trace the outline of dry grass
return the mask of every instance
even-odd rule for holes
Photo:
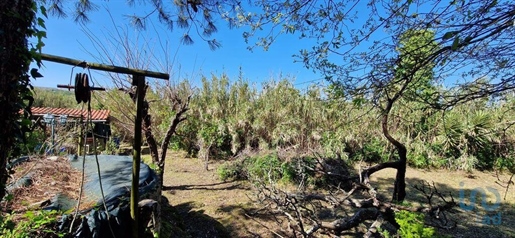
[[[223,182],[219,180],[215,168],[221,164],[212,160],[209,171],[204,171],[204,162],[201,160],[184,158],[183,154],[172,153],[168,155],[167,164],[166,163],[163,195],[169,199],[170,205],[174,206],[179,214],[185,218],[185,229],[193,237],[257,237],[250,234],[261,234],[266,233],[265,229],[245,216],[245,208],[251,207],[252,204],[247,196],[250,192],[247,187],[239,182]],[[208,236],[206,230],[222,227],[228,234],[222,234],[215,236]],[[180,237],[176,233],[174,237]],[[209,232],[213,235],[214,231]],[[202,227],[207,229],[198,229]]]
[[[3,211],[11,211],[15,213],[19,213],[33,209],[38,209],[43,205],[48,204],[50,200],[59,194],[63,195],[68,198],[77,199],[79,192],[82,173],[71,166],[65,157],[51,157],[51,159],[44,157],[32,157],[26,162],[24,162],[14,168],[14,172],[9,179],[8,184],[12,183],[30,173],[32,180],[32,184],[26,187],[14,189],[11,194],[11,198],[6,201],[2,202],[1,206]],[[80,209],[91,208],[95,202],[83,200]]]
[[[210,164],[210,171],[203,170],[203,161],[191,158],[184,158],[184,154],[170,153],[167,158],[164,184],[166,188],[163,194],[178,211],[178,215],[182,217],[186,226],[184,230],[193,237],[225,237],[211,233],[206,233],[203,229],[212,230],[216,227],[223,226],[229,233],[228,237],[279,237],[273,233],[281,231],[271,216],[250,217],[246,214],[257,209],[250,199],[252,192],[245,183],[235,182],[223,182],[218,179],[216,169],[221,163],[214,161]],[[503,197],[505,189],[496,183],[497,177],[492,173],[475,172],[471,174],[465,172],[441,170],[428,171],[408,169],[407,174],[408,196],[406,201],[414,205],[424,203],[424,198],[412,186],[424,181],[435,184],[440,192],[451,193],[458,203],[460,188],[464,189],[467,198],[470,193],[471,189],[491,187],[497,188]],[[464,211],[458,207],[450,213],[450,220],[456,221],[456,228],[451,230],[440,230],[441,233],[455,237],[515,237],[515,198],[514,187],[501,204],[502,216],[502,224],[497,226],[493,225],[484,225],[476,220],[482,211]],[[373,175],[372,182],[383,196],[389,200],[395,175],[395,170],[387,169]],[[487,200],[491,201],[496,199],[493,194],[488,193]],[[459,187],[461,182],[465,183],[463,187]],[[476,203],[480,205],[480,199]],[[505,180],[508,175],[504,175]]]

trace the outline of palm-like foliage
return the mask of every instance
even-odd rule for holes
[[[381,133],[378,118],[379,111],[367,102],[358,104],[336,97],[332,97],[324,87],[312,86],[303,92],[295,87],[288,78],[266,83],[261,91],[240,77],[233,83],[226,75],[214,76],[210,78],[204,77],[202,87],[197,90],[192,99],[189,119],[180,127],[172,144],[173,148],[183,148],[194,154],[199,151],[206,155],[234,155],[246,149],[264,149],[293,148],[298,152],[317,151],[328,156],[340,156],[354,161],[360,160],[375,162],[392,159],[392,148]],[[467,169],[479,168],[483,169],[494,168],[513,169],[514,165],[515,99],[509,94],[502,101],[492,102],[485,101],[473,102],[455,107],[443,113],[425,108],[416,102],[401,101],[392,111],[392,134],[408,146],[408,161],[411,165],[419,167],[441,167]],[[113,133],[128,139],[132,137],[133,112],[123,109],[132,103],[127,95],[117,90],[95,94],[95,102],[93,106],[109,108],[116,119],[113,123]],[[147,93],[156,137],[160,139],[174,111],[166,108],[166,91],[157,86]],[[59,101],[62,95],[50,95],[37,92],[35,100],[44,105]],[[183,88],[192,88],[187,85]]]

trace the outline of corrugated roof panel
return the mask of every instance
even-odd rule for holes
[[[34,115],[38,115],[51,114],[58,116],[62,115],[66,115],[69,117],[73,117],[78,118],[82,115],[85,119],[89,115],[87,110],[76,109],[66,108],[61,108],[39,107],[33,107],[31,108],[33,116]],[[107,120],[109,119],[110,111],[108,110],[91,110],[91,119],[94,120]]]

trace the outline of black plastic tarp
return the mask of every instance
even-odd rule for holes
[[[90,209],[80,212],[81,216],[78,216],[73,228],[72,237],[112,237],[112,232],[117,237],[127,237],[131,235],[129,201],[132,176],[132,157],[128,156],[98,155],[98,160],[107,209],[107,213],[104,209],[102,196],[98,176],[97,165],[95,156],[86,156],[84,170],[86,182],[83,187],[87,200],[97,201],[96,205]],[[157,178],[154,172],[146,164],[142,163],[140,167],[139,192],[141,198],[150,193],[155,189],[157,182]],[[83,157],[70,156],[70,163],[78,170],[82,171],[83,161]],[[61,226],[62,230],[68,231],[72,220],[72,215],[62,217]],[[61,207],[65,204],[54,204],[55,208]],[[108,212],[110,219],[107,219]]]

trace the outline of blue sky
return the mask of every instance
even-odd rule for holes
[[[300,88],[304,88],[313,83],[323,83],[322,76],[306,69],[302,63],[295,63],[292,55],[297,53],[301,49],[311,47],[309,40],[299,38],[293,35],[282,35],[266,52],[261,48],[257,48],[252,52],[247,49],[252,43],[246,44],[242,36],[243,29],[228,29],[225,22],[221,20],[216,21],[219,31],[213,35],[223,45],[219,50],[211,51],[206,43],[192,33],[192,37],[196,42],[192,45],[180,45],[179,40],[184,31],[178,28],[171,31],[154,19],[154,25],[162,30],[161,37],[169,41],[170,49],[173,53],[178,52],[174,65],[174,78],[187,77],[196,85],[200,80],[199,73],[209,76],[213,72],[216,76],[226,72],[232,80],[237,80],[240,66],[245,78],[257,85],[272,78],[277,80],[280,74],[296,79],[292,82]],[[90,52],[96,52],[93,45],[84,32],[79,24],[73,22],[72,18],[58,18],[50,15],[46,22],[47,37],[44,41],[45,45],[43,52],[49,54],[93,62],[101,63],[92,56]],[[123,14],[143,14],[150,10],[144,6],[128,7],[124,1],[95,1],[100,8],[90,14],[91,21],[85,26],[99,39],[105,39],[105,31],[112,31],[114,27],[104,6],[108,7],[117,25],[135,31],[135,29],[128,27],[129,21]],[[44,65],[40,71],[45,77],[33,81],[34,86],[55,88],[57,84],[69,84],[72,66],[44,61]],[[96,73],[92,76],[101,84],[106,87],[110,86],[110,81],[105,76]],[[154,30],[148,29],[143,33],[149,38],[155,38]],[[74,73],[82,71],[80,69],[75,69]]]
[[[245,43],[243,36],[244,29],[228,29],[226,22],[222,20],[215,21],[219,31],[213,35],[223,46],[219,49],[211,51],[206,43],[193,32],[190,33],[195,41],[194,45],[181,45],[180,38],[185,32],[177,27],[174,31],[168,30],[165,26],[158,22],[154,15],[153,23],[160,33],[161,40],[167,40],[170,46],[166,55],[161,54],[161,62],[174,59],[171,79],[175,81],[186,78],[195,86],[200,84],[200,74],[209,77],[213,74],[218,76],[225,72],[232,81],[238,78],[240,67],[245,79],[254,83],[259,88],[262,82],[267,82],[272,79],[279,80],[281,75],[292,80],[294,85],[303,90],[314,83],[327,85],[321,74],[315,73],[310,69],[306,69],[302,63],[295,63],[292,55],[296,54],[302,49],[310,49],[316,43],[308,38],[301,39],[296,35],[284,34],[279,36],[266,53],[262,48],[257,48],[251,52],[246,47],[253,46],[253,42]],[[96,51],[95,46],[83,31],[83,27],[69,18],[60,19],[51,15],[46,21],[47,38],[43,40],[46,45],[43,49],[44,53],[93,62],[100,63],[107,63],[95,59]],[[152,11],[151,7],[143,5],[128,6],[125,0],[92,0],[100,9],[89,14],[90,21],[85,27],[101,41],[106,40],[106,35],[113,32],[115,28],[106,8],[110,11],[117,27],[125,28],[133,35],[138,31],[129,25],[129,19],[123,15],[145,15]],[[40,71],[45,77],[32,82],[34,86],[49,87],[55,88],[57,84],[69,84],[72,66],[48,62],[44,62],[44,66]],[[349,27],[358,28],[364,24],[370,11],[365,2],[360,2],[354,10],[358,11],[360,18],[350,24]],[[355,50],[360,51],[366,51],[374,39],[381,39],[388,38],[383,29],[379,29],[366,41],[361,43]],[[92,77],[103,86],[108,87],[112,86],[110,79],[105,75],[95,72]],[[152,42],[156,42],[157,35],[150,25],[142,34]],[[449,85],[462,78],[456,71],[453,75],[447,75],[444,81]],[[333,55],[329,57],[334,63],[346,63],[338,60],[337,56]],[[157,44],[146,46],[155,49]],[[150,68],[149,70],[160,71],[160,69]],[[145,51],[147,47],[137,47]],[[379,14],[383,14],[379,5]]]

